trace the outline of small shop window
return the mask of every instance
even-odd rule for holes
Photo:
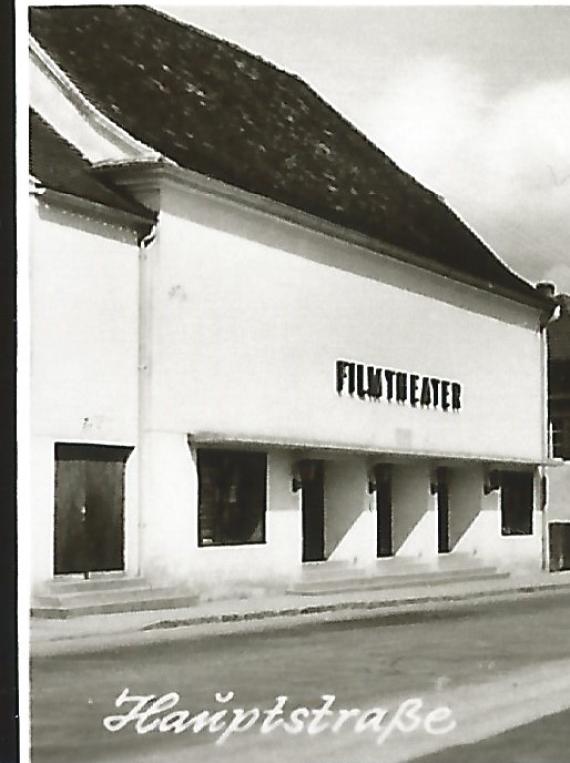
[[[562,420],[558,418],[552,418],[550,424],[551,441],[552,447],[552,452],[555,457],[560,457],[560,452],[563,446],[564,433]]]
[[[554,457],[570,460],[570,416],[559,416],[551,419],[552,452]]]
[[[534,481],[532,472],[503,472],[501,476],[501,513],[502,535],[532,535],[532,520],[534,501]]]
[[[266,453],[210,449],[199,449],[198,454],[199,498],[198,529],[199,546],[212,546],[265,543],[266,486],[267,458]]]

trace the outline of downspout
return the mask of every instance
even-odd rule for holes
[[[547,328],[549,324],[558,318],[559,310],[555,302],[555,287],[553,283],[541,282],[536,285],[537,292],[551,300],[552,306],[544,309],[539,316],[541,377],[542,442],[542,463],[539,467],[540,485],[540,499],[542,535],[541,540],[541,567],[544,572],[549,571],[548,522],[547,477],[545,464],[550,459],[549,417],[548,394],[548,357]]]
[[[142,562],[144,545],[144,531],[146,520],[144,493],[144,478],[146,458],[146,440],[145,435],[148,413],[148,389],[150,369],[151,329],[152,322],[151,285],[149,270],[149,249],[156,240],[158,222],[154,222],[145,234],[140,236],[138,240],[139,253],[138,282],[138,331],[137,388],[138,406],[137,429],[138,463],[138,475],[137,479],[138,493],[138,513],[137,534],[138,538],[137,559],[137,575],[143,575],[144,571]]]

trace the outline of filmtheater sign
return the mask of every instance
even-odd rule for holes
[[[461,407],[461,385],[457,382],[438,378],[346,361],[338,360],[336,364],[336,388],[339,395],[344,393],[364,399],[385,400],[408,404],[414,407],[430,407],[446,411],[450,410],[459,411]]]

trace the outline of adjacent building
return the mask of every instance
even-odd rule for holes
[[[441,199],[405,173],[301,80],[230,44],[141,6],[38,7],[31,10],[31,247],[33,579],[36,588],[62,576],[109,572],[142,575],[156,585],[183,584],[203,590],[222,580],[280,584],[297,578],[305,564],[338,561],[369,570],[383,557],[436,564],[443,554],[488,561],[509,569],[539,569],[547,563],[541,475],[548,461],[545,327],[554,303],[513,273]]]
[[[549,505],[550,569],[554,571],[570,569],[570,296],[561,294],[557,299],[560,308],[558,318],[548,325],[548,339],[549,423],[553,457],[563,460],[563,465],[549,470]]]

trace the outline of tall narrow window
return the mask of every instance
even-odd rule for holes
[[[199,546],[249,544],[265,542],[266,482],[267,458],[266,453],[207,449],[199,449],[198,455],[199,499],[198,526]]]
[[[532,515],[534,503],[534,481],[532,472],[503,472],[501,479],[501,519],[503,535],[532,535]]]
[[[554,457],[562,457],[561,452],[563,448],[564,436],[563,423],[560,418],[552,418],[550,422],[551,443],[552,449],[552,453]]]
[[[555,457],[570,460],[570,415],[566,415],[556,416],[551,419],[552,447],[552,452]]]

